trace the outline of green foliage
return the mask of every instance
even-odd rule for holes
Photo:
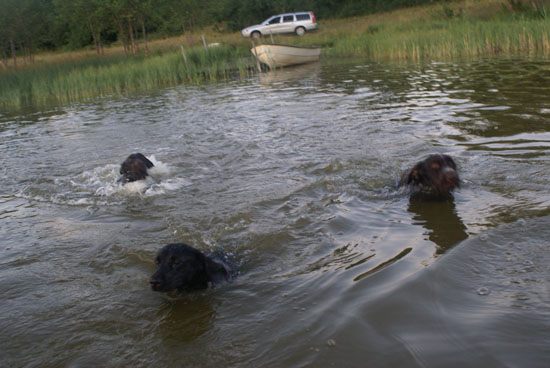
[[[0,47],[2,47],[1,54],[6,55],[10,53],[11,44],[21,51],[29,52],[40,45],[41,40],[47,40],[52,31],[52,19],[50,12],[53,8],[50,1],[36,0],[2,0],[0,3]]]
[[[548,19],[549,15],[548,11],[545,6],[543,6],[538,10],[539,16],[543,19]]]
[[[457,10],[454,9],[445,3],[443,3],[440,9],[435,12],[434,17],[434,18],[445,19],[447,20],[455,18],[462,18],[464,13],[462,7]]]

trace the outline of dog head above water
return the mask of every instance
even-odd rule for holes
[[[460,185],[459,178],[456,165],[454,161],[450,156],[443,154],[433,154],[419,162],[411,169],[404,173],[399,183],[399,186],[409,186],[413,191],[427,193],[437,195],[447,195]]]
[[[174,243],[164,246],[158,253],[155,260],[157,268],[150,280],[151,288],[155,291],[166,292],[174,290],[197,289],[205,289],[217,283],[230,280],[230,276],[228,270],[225,265],[212,259],[196,249],[183,243]]]
[[[154,167],[153,163],[142,154],[140,153],[134,153],[127,157],[125,161],[121,164],[120,171],[121,177],[118,181],[124,184],[126,183],[144,179],[148,176],[147,170]]]

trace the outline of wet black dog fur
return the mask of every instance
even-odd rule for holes
[[[460,187],[460,180],[457,171],[457,167],[455,162],[450,156],[443,154],[432,154],[423,160],[415,164],[415,166],[404,173],[399,183],[399,187],[408,186],[412,191],[412,193],[424,193],[439,196],[449,195],[454,189]]]
[[[154,167],[153,163],[142,154],[140,153],[134,153],[127,157],[125,161],[121,164],[120,171],[121,176],[118,182],[126,183],[144,179],[148,176],[148,169]]]
[[[196,249],[183,243],[174,243],[164,246],[158,253],[155,260],[157,268],[150,280],[151,290],[162,292],[167,292],[175,290],[196,290],[205,289],[219,283],[230,280],[230,276],[229,269],[222,263],[215,260]]]

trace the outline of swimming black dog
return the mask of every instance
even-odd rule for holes
[[[460,183],[456,165],[454,161],[450,156],[443,154],[432,154],[416,164],[413,168],[406,171],[399,182],[399,186],[409,186],[415,192],[427,193],[437,195],[447,195],[456,188],[459,187]]]
[[[121,177],[118,182],[126,183],[144,179],[148,176],[148,169],[154,167],[153,163],[142,154],[140,153],[134,153],[127,157],[125,161],[121,164],[120,171]]]
[[[183,243],[174,243],[164,246],[158,253],[155,260],[157,268],[150,280],[152,290],[162,292],[166,292],[174,290],[196,289],[205,289],[218,283],[231,280],[228,268],[220,262],[216,261],[194,248]]]

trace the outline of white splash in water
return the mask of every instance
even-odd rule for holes
[[[149,175],[156,178],[165,177],[170,175],[172,171],[171,167],[163,162],[156,159],[154,155],[150,155],[152,156],[148,158],[154,165],[155,166],[148,170]]]
[[[155,183],[145,190],[144,196],[153,196],[163,194],[167,192],[174,191],[182,187],[187,186],[191,184],[191,182],[185,179],[181,178],[172,178],[163,180],[159,183]]]
[[[183,187],[190,185],[192,181],[179,177],[174,177],[174,171],[171,166],[151,156],[150,159],[155,166],[148,171],[150,175],[144,180],[123,184],[118,181],[120,177],[120,164],[109,164],[84,171],[76,176],[55,178],[54,182],[39,182],[25,186],[18,195],[31,200],[79,206],[100,206],[118,203],[123,197],[139,195],[145,197],[161,195],[178,190]]]
[[[104,182],[96,189],[95,194],[101,196],[109,196],[119,194],[125,195],[138,194],[145,196],[154,196],[177,190],[183,187],[191,184],[191,182],[183,178],[171,178],[173,170],[169,165],[159,160],[153,155],[147,158],[155,165],[147,171],[149,175],[145,180],[140,180],[129,183],[123,185],[117,181],[119,176],[118,171],[119,166],[115,165],[108,165],[112,171],[107,175],[98,179]],[[101,169],[98,174],[102,174]],[[107,182],[103,181],[107,178]]]
[[[149,176],[145,179],[123,184],[117,181],[120,177],[119,172],[119,166],[111,164],[83,173],[82,175],[87,185],[95,187],[95,196],[128,195],[139,194],[145,196],[154,196],[163,194],[167,192],[174,191],[191,184],[191,182],[183,178],[171,177],[173,170],[169,165],[159,160],[153,155],[148,158],[155,166],[148,170]]]

